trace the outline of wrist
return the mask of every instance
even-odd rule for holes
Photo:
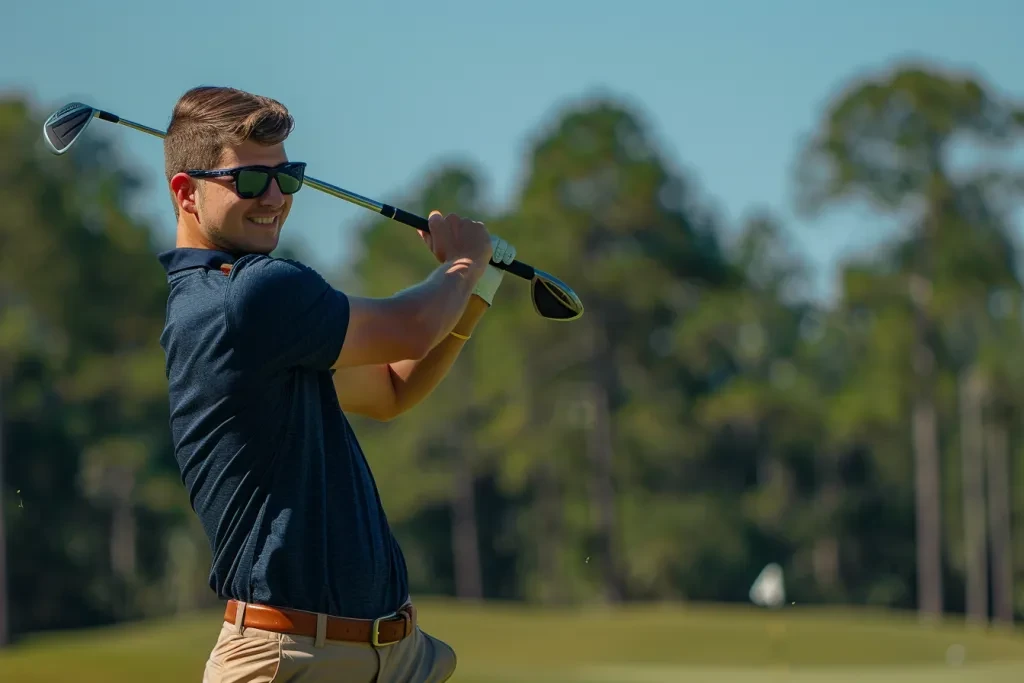
[[[446,275],[452,275],[458,278],[471,290],[475,287],[486,272],[487,264],[479,262],[467,257],[451,258],[442,265],[442,269]]]
[[[471,295],[464,311],[461,317],[452,330],[452,333],[459,338],[470,337],[474,331],[478,323],[490,307],[485,300],[476,295]]]
[[[484,270],[484,272],[477,281],[472,290],[472,294],[483,300],[488,306],[492,304],[494,296],[500,285],[504,276],[504,270],[498,268],[492,265],[488,264]]]

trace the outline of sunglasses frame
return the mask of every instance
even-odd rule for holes
[[[296,194],[304,185],[306,162],[285,162],[273,167],[262,165],[248,165],[225,169],[208,170],[196,169],[184,171],[190,177],[201,179],[228,177],[232,179],[232,187],[237,196],[243,199],[254,199],[263,196],[269,188],[271,182],[277,180],[279,175],[286,175],[294,179],[298,177],[299,185],[294,192],[289,193],[280,188],[280,182],[278,185],[283,194]],[[253,171],[265,174],[266,181],[260,191],[251,195],[240,192],[238,186],[238,179],[240,174],[246,171]],[[298,175],[288,172],[298,169]]]

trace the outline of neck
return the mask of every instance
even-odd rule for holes
[[[194,248],[219,250],[220,248],[206,237],[196,226],[192,225],[185,219],[179,217],[176,230],[176,248]]]

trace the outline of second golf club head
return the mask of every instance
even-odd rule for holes
[[[564,283],[553,276],[543,271],[535,269],[535,275],[531,284],[531,290],[533,306],[536,312],[541,316],[547,319],[557,321],[570,321],[578,319],[583,315],[584,309],[582,302],[573,290]]]
[[[59,109],[47,118],[43,125],[44,139],[52,152],[59,155],[68,151],[88,126],[95,114],[95,108],[78,102],[72,102]]]

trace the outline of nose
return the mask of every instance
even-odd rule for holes
[[[280,187],[276,178],[269,184],[266,192],[260,197],[260,204],[267,207],[278,208],[284,205],[286,199],[286,195],[282,193]]]

